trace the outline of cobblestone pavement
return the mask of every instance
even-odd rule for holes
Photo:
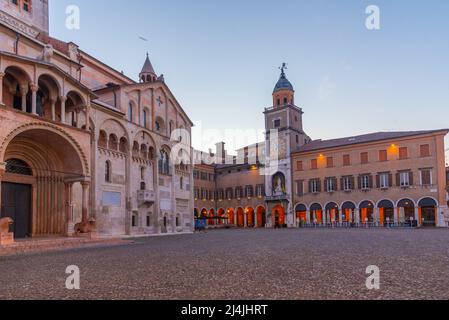
[[[135,244],[116,247],[90,248],[58,252],[9,257],[0,257],[0,299],[7,299],[224,299],[449,299],[449,230],[441,229],[404,230],[217,230],[199,234],[138,239]],[[70,291],[65,289],[66,271],[67,265],[78,265],[81,271],[81,291]],[[381,288],[377,291],[367,290],[365,283],[367,276],[365,272],[368,265],[377,265],[381,272]]]

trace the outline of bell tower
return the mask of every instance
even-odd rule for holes
[[[139,75],[139,79],[141,83],[149,83],[156,82],[158,79],[151,62],[149,58],[149,54],[147,53],[146,59],[143,67],[142,70]]]
[[[285,224],[290,227],[295,224],[295,216],[293,213],[293,205],[292,174],[293,166],[291,162],[291,153],[296,150],[307,142],[308,138],[303,130],[302,116],[303,112],[301,108],[295,105],[295,91],[293,86],[287,78],[286,74],[287,64],[284,62],[280,68],[281,72],[280,78],[276,84],[272,94],[273,101],[273,105],[264,111],[266,132],[265,151],[266,157],[264,172],[265,177],[266,195],[265,199],[268,210],[274,218],[268,223],[275,226],[278,221],[283,221],[285,215]]]

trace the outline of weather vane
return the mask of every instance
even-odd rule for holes
[[[287,63],[283,62],[285,63],[282,63],[282,66],[278,68],[281,70],[282,74],[284,74],[284,70],[289,69],[287,67]]]

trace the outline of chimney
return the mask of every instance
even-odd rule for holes
[[[225,142],[220,142],[216,144],[216,163],[219,164],[225,164],[226,157]]]

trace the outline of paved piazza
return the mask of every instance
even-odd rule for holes
[[[433,299],[439,298],[449,299],[449,231],[445,229],[395,230],[290,230],[217,230],[199,234],[139,239],[132,245],[83,249],[22,256],[0,257],[0,268],[2,272],[0,279],[0,299],[24,298],[55,299],[272,299]],[[78,265],[81,271],[81,291],[68,291],[65,287],[65,270],[68,265]],[[365,284],[366,278],[365,271],[368,265],[378,265],[381,271],[381,289],[377,291],[367,291]]]

